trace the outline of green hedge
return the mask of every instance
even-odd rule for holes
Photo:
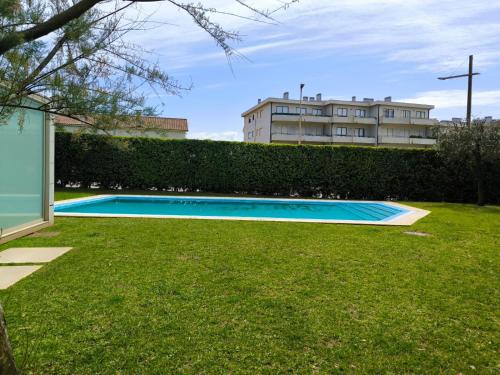
[[[122,138],[93,135],[73,135],[65,133],[56,133],[56,181],[58,185],[77,184],[87,187],[95,183],[103,188],[146,189],[196,191],[220,193],[239,193],[312,196],[320,193],[324,196],[337,196],[354,199],[383,199],[389,197],[405,200],[459,201],[475,201],[473,178],[467,175],[457,166],[444,165],[436,152],[432,150],[355,147],[272,145],[192,140],[165,140],[142,138]],[[500,193],[492,187],[498,186],[500,173],[498,167],[494,173],[490,169],[488,177],[489,202],[500,202]]]

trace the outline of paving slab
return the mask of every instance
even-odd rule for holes
[[[73,248],[71,247],[31,247],[27,248],[11,248],[4,251],[0,252],[0,264],[13,263],[44,263],[49,262],[53,260],[67,252]]]
[[[20,280],[25,277],[36,271],[42,267],[41,264],[37,266],[0,266],[0,289],[6,289]]]

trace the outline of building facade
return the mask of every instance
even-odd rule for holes
[[[188,131],[188,124],[187,119],[146,116],[140,116],[140,123],[134,124],[123,124],[109,130],[106,134],[116,136],[131,137],[144,137],[170,139],[185,139]],[[76,119],[60,115],[56,115],[55,120],[56,130],[74,133],[90,133],[105,134],[103,130],[96,130],[89,126],[85,123]]]
[[[440,125],[438,121],[430,118],[430,112],[435,106],[428,105],[398,102],[393,102],[390,96],[381,101],[365,98],[359,102],[354,96],[351,101],[335,100],[322,100],[321,93],[314,97],[305,97],[301,100],[289,99],[288,93],[284,93],[282,98],[268,98],[262,101],[242,114],[244,121],[244,141],[248,142],[271,143],[295,143],[310,144],[345,144],[378,146],[417,147],[430,147],[436,143],[435,134],[435,127]]]
[[[440,126],[444,127],[444,128],[456,125],[465,125],[466,123],[466,119],[459,117],[454,117],[450,120],[441,120],[440,122]],[[481,117],[475,118],[473,118],[472,121],[478,121],[487,125],[495,124],[500,122],[500,119],[494,119],[493,116],[487,116],[480,118]]]
[[[53,223],[54,181],[54,131],[51,117],[46,113],[36,110],[45,99],[36,95],[33,95],[25,99],[24,104],[26,108],[16,110],[6,118],[0,119],[0,243],[34,232]],[[26,109],[31,107],[35,109]]]

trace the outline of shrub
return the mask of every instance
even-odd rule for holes
[[[449,165],[433,150],[337,146],[277,145],[191,140],[165,140],[145,138],[126,138],[58,133],[56,137],[56,180],[59,185],[76,184],[86,187],[96,184],[101,188],[145,189],[199,191],[219,193],[243,193],[272,195],[329,196],[354,199],[384,199],[448,201],[475,201],[473,178],[456,166]],[[500,192],[492,188],[500,179],[500,169],[497,165],[488,172],[489,202],[500,202]]]

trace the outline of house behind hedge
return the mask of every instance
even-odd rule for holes
[[[188,123],[187,119],[181,118],[173,118],[150,116],[140,116],[140,121],[133,120],[129,123],[123,123],[108,131],[109,134],[114,136],[135,137],[162,138],[165,139],[185,139],[188,131]],[[59,131],[74,133],[92,133],[103,134],[104,131],[94,129],[86,123],[92,121],[84,121],[64,116],[58,115],[55,119],[56,130]]]

